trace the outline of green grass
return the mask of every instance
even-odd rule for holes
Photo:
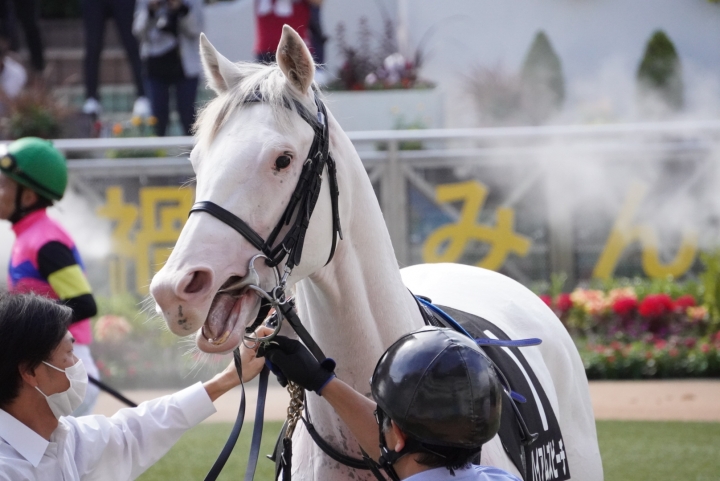
[[[720,423],[607,421],[606,421],[597,421],[599,442],[604,466],[605,481],[720,481]]]
[[[232,423],[202,424],[187,432],[173,448],[157,463],[137,479],[140,481],[150,481],[203,480],[222,449],[232,428]],[[253,424],[245,423],[235,448],[218,479],[220,481],[235,481],[243,479],[249,450]],[[275,463],[267,459],[264,456],[272,452],[278,435],[282,426],[282,422],[265,422],[262,443],[255,477],[257,481],[273,480]]]
[[[606,481],[720,481],[720,423],[647,422],[598,421],[597,425]],[[202,480],[223,447],[231,428],[231,424],[209,424],[199,426],[188,432],[166,456],[138,479],[141,481]],[[235,449],[219,479],[227,481],[243,479],[252,428],[252,424],[246,424]],[[263,457],[271,452],[281,426],[280,422],[267,422],[265,427],[261,452],[255,479],[259,481],[271,481],[273,476],[274,464]]]

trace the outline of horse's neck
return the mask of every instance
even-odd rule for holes
[[[335,257],[328,265],[298,284],[298,304],[310,331],[326,354],[337,360],[339,377],[366,393],[368,387],[368,380],[377,361],[386,348],[403,334],[422,326],[422,319],[414,300],[402,281],[389,234],[371,184],[353,146],[343,132],[333,139],[334,154],[338,163],[342,207],[344,240],[340,241]]]

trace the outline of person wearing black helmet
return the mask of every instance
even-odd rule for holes
[[[89,346],[92,340],[90,318],[97,313],[96,303],[85,274],[82,260],[73,240],[61,225],[47,215],[46,210],[56,201],[62,199],[67,185],[68,177],[65,157],[50,141],[34,137],[25,137],[9,144],[5,155],[0,156],[0,220],[10,221],[16,238],[11,255],[8,279],[8,290],[14,293],[32,292],[51,298],[71,308],[73,313],[72,322],[69,329],[76,341],[75,352],[84,362],[90,375],[99,379],[99,373],[92,358]],[[82,415],[91,413],[99,392],[97,386],[91,385],[88,389],[86,398],[75,414]]]
[[[324,397],[348,426],[365,452],[395,481],[402,480],[420,481],[443,480],[519,481],[517,477],[501,469],[471,464],[484,444],[495,436],[499,428],[501,408],[501,388],[492,363],[472,340],[450,329],[427,327],[405,335],[390,346],[380,359],[371,378],[371,392],[374,402],[359,393],[322,367],[307,349],[298,341],[278,336],[268,345],[257,350],[271,363],[281,383],[289,380]]]

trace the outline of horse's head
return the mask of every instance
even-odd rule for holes
[[[200,40],[200,49],[208,84],[218,95],[198,117],[196,136],[198,142],[189,157],[197,178],[196,201],[209,201],[239,217],[263,239],[267,239],[284,213],[296,186],[314,138],[314,131],[298,113],[298,104],[314,115],[317,111],[312,87],[315,68],[311,55],[300,36],[286,25],[277,51],[278,66],[231,62],[217,52],[203,34]],[[151,289],[156,305],[173,333],[183,336],[195,333],[198,347],[205,352],[226,352],[238,345],[246,326],[254,320],[259,310],[260,298],[251,290],[241,287],[244,279],[251,280],[249,262],[260,250],[233,229],[207,212],[197,211],[190,216],[168,261],[152,280]],[[324,181],[306,236],[301,263],[293,271],[289,284],[305,277],[324,265],[332,246],[332,211],[328,189],[328,182]],[[255,262],[262,286],[267,289],[274,285],[274,274],[261,259]],[[286,226],[279,233],[278,240],[283,238]]]

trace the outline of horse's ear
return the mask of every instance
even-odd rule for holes
[[[242,77],[237,66],[217,51],[207,38],[204,33],[200,33],[200,54],[205,74],[209,87],[219,94],[225,92],[239,83]]]
[[[309,50],[301,37],[294,29],[287,25],[284,25],[281,37],[276,54],[277,62],[280,68],[293,87],[297,88],[302,94],[307,93],[313,81],[315,72],[315,65]]]

